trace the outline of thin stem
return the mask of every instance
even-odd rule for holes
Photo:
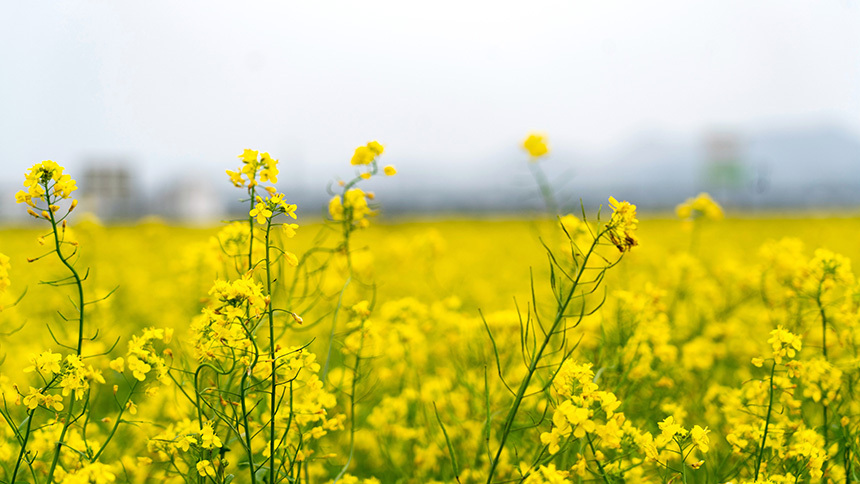
[[[24,436],[21,448],[10,482],[14,484],[17,475],[26,450],[26,446],[31,432],[31,427],[33,416],[35,409],[33,409],[28,412],[27,425]]]
[[[538,185],[547,210],[552,217],[558,215],[558,206],[555,199],[553,191],[544,172],[540,166],[539,161],[535,159],[528,164]]]
[[[249,243],[248,260],[248,264],[249,272],[253,267],[253,252],[254,230],[254,217],[250,215],[250,211],[254,209],[256,198],[256,185],[254,185],[249,188],[250,197],[249,224]],[[256,175],[254,172],[254,176],[251,177],[252,183]]]
[[[827,321],[825,309],[821,299],[823,279],[819,283],[818,291],[816,297],[816,302],[820,313],[822,328],[822,350],[824,359],[828,360],[827,349]],[[827,403],[822,398],[822,412],[823,426],[824,448],[826,453],[829,446],[828,417]],[[827,460],[826,457],[822,465],[822,472],[826,477],[827,473]]]
[[[122,420],[122,417],[127,405],[131,398],[139,382],[136,380],[129,393],[124,404],[120,408],[120,410],[115,423],[111,431],[106,440],[103,444],[99,450],[94,456],[91,461],[93,462],[97,461],[100,456],[104,451],[114,436]]]
[[[276,471],[275,460],[276,424],[276,370],[277,366],[276,357],[272,292],[270,249],[270,235],[272,222],[270,217],[267,221],[265,240],[266,245],[265,250],[266,289],[269,300],[267,311],[268,316],[271,368],[271,393],[270,397],[271,401],[270,444],[270,452],[269,461],[270,473],[269,484],[275,484]]]
[[[355,447],[354,443],[355,431],[355,397],[357,382],[359,378],[359,367],[361,359],[361,352],[363,348],[364,339],[361,336],[357,354],[356,352],[351,384],[350,401],[350,434],[349,455],[347,461],[339,473],[334,480],[335,484],[345,475],[351,463],[353,456]],[[358,329],[360,337],[364,327],[364,320]]]
[[[52,204],[47,180],[43,185],[45,189],[45,199],[49,206],[48,212],[54,238],[56,252],[59,258],[72,274],[77,288],[78,296],[78,304],[79,320],[76,354],[79,358],[82,352],[82,345],[84,330],[84,310],[85,306],[82,285],[82,281],[78,273],[68,260],[63,256],[57,228],[57,223],[52,210],[49,209]],[[76,400],[75,393],[73,391],[69,398],[69,409],[58,441],[57,442],[53,459],[48,475],[47,483],[53,482],[54,473],[58,463],[61,450],[68,428],[71,424]]]
[[[597,457],[597,453],[593,445],[592,439],[590,433],[586,433],[587,440],[590,448],[594,457],[602,478],[605,483],[609,484],[608,476],[607,476],[605,471],[601,463]]]
[[[772,366],[769,382],[769,401],[764,430],[761,444],[755,467],[755,472],[754,481],[758,480],[761,464],[765,448],[767,434],[773,406],[773,397],[774,393],[773,384],[776,363],[775,360]]]
[[[602,231],[595,238],[583,260],[572,286],[563,302],[558,306],[556,316],[539,349],[532,359],[527,372],[519,388],[505,421],[498,450],[491,464],[486,483],[491,483],[507,439],[511,431],[515,417],[531,379],[535,372],[545,350],[559,325],[565,318],[565,311],[577,289],[580,280],[587,266],[587,262],[605,231]]]

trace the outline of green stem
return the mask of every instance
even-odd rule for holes
[[[587,265],[588,260],[605,231],[598,234],[585,256],[570,290],[565,299],[559,306],[554,320],[539,349],[532,359],[527,372],[519,388],[505,421],[498,450],[491,464],[486,483],[491,484],[494,474],[499,462],[504,446],[512,428],[515,417],[530,382],[544,353],[560,323],[565,319],[564,315],[566,309],[573,297]]]
[[[31,433],[31,427],[33,416],[35,409],[33,409],[28,412],[27,425],[24,436],[21,448],[11,479],[10,483],[14,484],[18,473],[20,468],[21,463],[24,458],[27,442]]]
[[[758,480],[761,464],[765,448],[769,424],[773,406],[773,398],[774,394],[773,383],[776,363],[775,360],[772,366],[769,382],[769,402],[763,434],[759,452],[755,466],[755,472],[754,481]]]
[[[115,423],[111,431],[106,440],[99,450],[94,456],[91,460],[91,462],[97,461],[100,456],[106,448],[114,436],[122,420],[123,414],[138,384],[138,380],[136,380],[130,391],[126,399],[126,401],[121,407]]]
[[[819,284],[818,291],[816,297],[816,301],[820,314],[822,326],[822,350],[824,359],[828,360],[827,349],[827,320],[824,306],[821,299],[823,279]],[[829,446],[828,417],[827,405],[824,398],[822,400],[823,435],[824,439],[824,449],[826,454]],[[827,455],[822,465],[822,471],[825,476],[827,475]]]
[[[595,463],[596,463],[600,472],[601,476],[606,484],[610,484],[604,468],[599,460],[598,460],[596,451],[593,445],[592,439],[590,434],[586,433],[587,440],[590,448],[595,459]]]
[[[686,468],[686,464],[685,463],[686,457],[683,452],[683,449],[680,442],[676,438],[676,442],[679,448],[679,454],[681,457],[682,478],[684,484],[687,484]]]
[[[354,454],[355,418],[355,395],[357,383],[359,376],[358,370],[361,359],[361,354],[364,340],[361,336],[358,351],[356,354],[355,364],[353,368],[353,374],[351,383],[350,402],[350,439],[348,460],[334,480],[335,484],[345,475],[351,463]],[[364,327],[364,320],[358,329],[360,337]]]
[[[249,240],[248,263],[249,271],[253,269],[253,252],[254,230],[254,217],[250,215],[250,210],[253,210],[255,206],[256,192],[256,185],[249,188],[250,197],[249,224]],[[252,181],[256,175],[255,173]]]
[[[267,221],[265,240],[266,245],[265,252],[266,285],[267,295],[269,298],[269,302],[267,310],[269,330],[271,369],[271,393],[270,397],[271,401],[270,444],[270,454],[269,459],[270,475],[269,484],[275,484],[276,471],[275,460],[276,424],[276,370],[277,366],[276,361],[276,351],[274,327],[271,272],[270,249],[270,234],[272,221],[270,217]]]
[[[82,346],[84,327],[84,298],[83,294],[82,281],[78,273],[67,259],[63,256],[58,233],[56,220],[54,216],[54,212],[50,210],[51,198],[47,180],[44,184],[46,201],[49,207],[48,211],[54,237],[56,251],[59,258],[72,274],[77,288],[78,296],[79,323],[77,340],[76,355],[80,357],[82,350]],[[72,392],[69,399],[69,409],[58,441],[56,445],[55,451],[51,466],[48,475],[47,483],[52,483],[54,473],[58,463],[65,436],[71,423],[74,412],[75,401],[75,392]]]
[[[246,406],[246,398],[245,391],[247,379],[257,364],[259,357],[259,351],[255,340],[250,332],[245,328],[247,336],[253,344],[254,352],[254,358],[252,362],[243,374],[240,380],[240,401],[245,431],[246,444],[249,462],[249,470],[252,484],[256,484],[256,478],[253,454],[251,443],[251,434],[249,426],[248,413]],[[243,328],[245,327],[243,323]]]
[[[545,174],[540,166],[539,162],[535,160],[529,163],[529,166],[538,185],[545,204],[550,216],[555,216],[559,213],[557,204],[551,187]]]

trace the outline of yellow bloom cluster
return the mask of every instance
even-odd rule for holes
[[[523,141],[522,146],[528,153],[531,157],[531,161],[535,161],[539,158],[548,154],[549,150],[547,143],[546,136],[538,133],[532,133]]]
[[[103,384],[105,383],[101,370],[94,369],[92,365],[86,366],[78,355],[71,354],[65,357],[65,363],[60,376],[59,386],[61,387],[63,396],[68,396],[73,393],[76,400],[80,400],[90,388],[90,382],[92,381]]]
[[[257,223],[264,224],[270,219],[279,214],[284,214],[296,220],[296,214],[297,206],[294,204],[289,204],[284,201],[284,195],[276,192],[272,189],[269,196],[265,198],[258,196],[255,199],[256,203],[249,213],[250,217],[256,218]]]
[[[25,177],[24,186],[27,191],[19,191],[16,195],[16,203],[25,203],[35,208],[38,201],[45,202],[69,198],[72,192],[77,190],[76,182],[67,174],[63,174],[64,168],[51,160],[46,160],[31,167]]]
[[[375,159],[383,153],[384,149],[383,145],[376,141],[369,141],[366,145],[357,147],[355,150],[350,162],[353,165],[368,165],[375,161]]]
[[[111,465],[98,462],[92,462],[84,465],[80,468],[69,472],[61,471],[55,475],[56,481],[65,484],[109,484],[115,482],[117,475],[122,470],[118,470],[116,465]]]
[[[369,220],[366,218],[375,214],[368,204],[368,200],[372,198],[372,194],[366,193],[359,188],[353,188],[346,191],[343,196],[336,196],[331,199],[328,206],[330,215],[334,221],[348,221],[351,223],[363,228],[369,226]]]
[[[154,371],[154,379],[166,385],[169,381],[168,373],[169,367],[162,356],[158,355],[154,346],[154,342],[161,341],[166,344],[170,342],[174,332],[172,328],[165,329],[149,327],[143,330],[140,336],[134,335],[129,342],[126,356],[117,358],[110,362],[111,369],[123,373],[126,366],[136,380],[142,382],[146,380],[148,374]]]
[[[277,183],[278,170],[277,166],[278,160],[272,158],[267,151],[261,154],[257,151],[249,149],[245,149],[242,154],[238,156],[244,164],[235,171],[229,170],[226,171],[231,181],[235,187],[245,187],[252,188],[261,183],[269,182],[272,183]]]
[[[22,402],[28,409],[32,410],[40,406],[57,411],[57,412],[62,411],[64,407],[61,396],[43,393],[43,391],[34,387],[30,387],[29,393],[24,397]]]
[[[29,206],[28,213],[35,218],[51,219],[51,214],[58,211],[60,207],[56,203],[61,200],[70,198],[72,193],[77,190],[76,181],[72,179],[70,175],[63,173],[64,168],[51,160],[46,160],[31,167],[25,177],[24,185],[25,189],[16,193],[16,203],[24,203]],[[71,212],[77,205],[77,200],[72,200],[67,212]],[[47,203],[47,206],[38,206],[39,202]]]
[[[690,220],[699,218],[703,218],[713,220],[720,220],[724,216],[722,207],[718,203],[713,200],[709,194],[703,192],[694,198],[690,198],[676,207],[676,213],[679,218],[683,220]]]
[[[768,340],[773,349],[773,359],[778,364],[782,363],[784,358],[793,359],[800,350],[802,345],[800,337],[779,326],[780,327],[770,332],[771,336]]]
[[[636,206],[626,201],[620,202],[612,196],[609,199],[610,207],[614,210],[611,218],[607,225],[608,232],[610,239],[620,252],[625,252],[638,245],[638,239],[634,233],[637,228],[638,222],[636,218]]]

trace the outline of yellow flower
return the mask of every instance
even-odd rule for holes
[[[687,435],[687,430],[683,428],[683,426],[678,423],[676,423],[673,416],[669,416],[662,421],[658,425],[661,430],[661,435],[656,438],[657,444],[659,446],[663,446],[669,443],[676,435],[683,436]]]
[[[383,153],[384,149],[383,145],[382,145],[376,141],[367,142],[367,145],[357,147],[351,160],[351,165],[367,165],[372,163],[377,157]]]
[[[375,159],[375,154],[365,146],[360,146],[355,149],[354,155],[351,160],[351,165],[366,165],[371,163]]]
[[[391,176],[396,175],[397,171],[394,166],[390,165],[386,165],[383,170],[386,176]]]
[[[110,361],[109,366],[116,371],[122,373],[124,370],[124,359],[123,357],[119,357],[115,359]]]
[[[213,428],[211,424],[207,423],[200,429],[201,437],[201,446],[206,449],[211,449],[218,448],[222,447],[222,442],[218,436],[214,434]]]
[[[344,211],[342,203],[340,196],[334,196],[329,202],[329,213],[333,221],[339,221],[343,220]]]
[[[639,244],[634,232],[637,228],[638,221],[636,218],[636,206],[631,204],[626,201],[620,202],[613,197],[609,198],[610,207],[614,210],[608,225],[608,233],[611,241],[622,253]]]
[[[683,220],[697,219],[701,217],[714,220],[718,220],[723,218],[723,210],[721,206],[711,198],[709,194],[702,192],[695,198],[690,198],[676,207],[676,214]]]
[[[132,355],[128,357],[128,368],[132,373],[134,377],[140,381],[144,381],[146,378],[146,374],[153,368],[148,364],[140,359],[136,356]]]
[[[772,345],[773,351],[773,357],[776,363],[782,363],[784,357],[790,359],[795,357],[797,352],[800,351],[802,345],[800,337],[786,330],[781,325],[776,329],[770,332],[771,338],[767,341]]]
[[[703,428],[696,424],[692,429],[690,433],[692,440],[694,444],[700,452],[707,453],[709,449],[709,439],[707,435],[710,431],[707,427]]]
[[[278,171],[277,166],[278,160],[273,159],[268,152],[265,152],[260,155],[261,161],[264,165],[264,169],[260,171],[260,181],[263,182],[277,183],[277,179]]]
[[[287,238],[292,238],[296,235],[298,227],[300,227],[296,224],[283,224],[282,226],[282,230],[284,234]]]
[[[216,473],[215,469],[212,464],[209,460],[202,460],[196,464],[196,468],[198,472],[201,477],[216,477]]]
[[[244,181],[242,178],[242,173],[236,171],[226,170],[231,182],[233,183],[236,188],[244,186]]]
[[[266,223],[267,218],[272,216],[272,211],[268,207],[266,203],[262,201],[262,199],[258,196],[258,202],[253,209],[250,210],[249,215],[256,218],[257,223],[262,224]]]
[[[523,141],[523,147],[529,154],[532,158],[534,160],[547,154],[549,150],[546,141],[546,137],[540,134],[532,133]]]
[[[378,142],[374,140],[367,143],[367,148],[376,155],[378,156],[384,153],[384,146]]]
[[[48,202],[46,188],[51,189],[51,195],[55,196],[53,200],[70,198],[72,192],[77,190],[76,182],[68,175],[63,174],[64,168],[49,159],[40,163],[33,165],[25,176],[24,187],[28,190],[16,192],[16,203],[23,203],[35,207],[34,200]],[[43,214],[48,213],[43,210]]]
[[[243,153],[238,156],[244,163],[248,163],[257,162],[258,152],[250,149],[244,149]]]
[[[54,374],[59,374],[61,370],[60,362],[62,361],[62,355],[54,353],[50,349],[38,355],[30,355],[30,361],[34,365],[24,368],[23,372],[32,372],[38,370],[40,372],[50,372]]]

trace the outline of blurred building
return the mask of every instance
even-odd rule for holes
[[[210,224],[224,218],[226,210],[226,199],[211,180],[210,174],[199,174],[190,173],[173,177],[171,183],[164,188],[158,191],[152,205],[152,212],[168,219],[190,224],[197,224],[201,225]]]
[[[103,220],[118,220],[136,218],[147,212],[140,190],[136,186],[129,162],[124,160],[93,160],[84,163],[83,175],[78,184],[81,190],[80,198],[81,210],[92,213]]]
[[[714,195],[726,200],[740,201],[746,198],[753,177],[746,159],[743,140],[738,134],[730,132],[710,132],[705,135],[704,144],[705,157],[703,185],[705,190]]]

